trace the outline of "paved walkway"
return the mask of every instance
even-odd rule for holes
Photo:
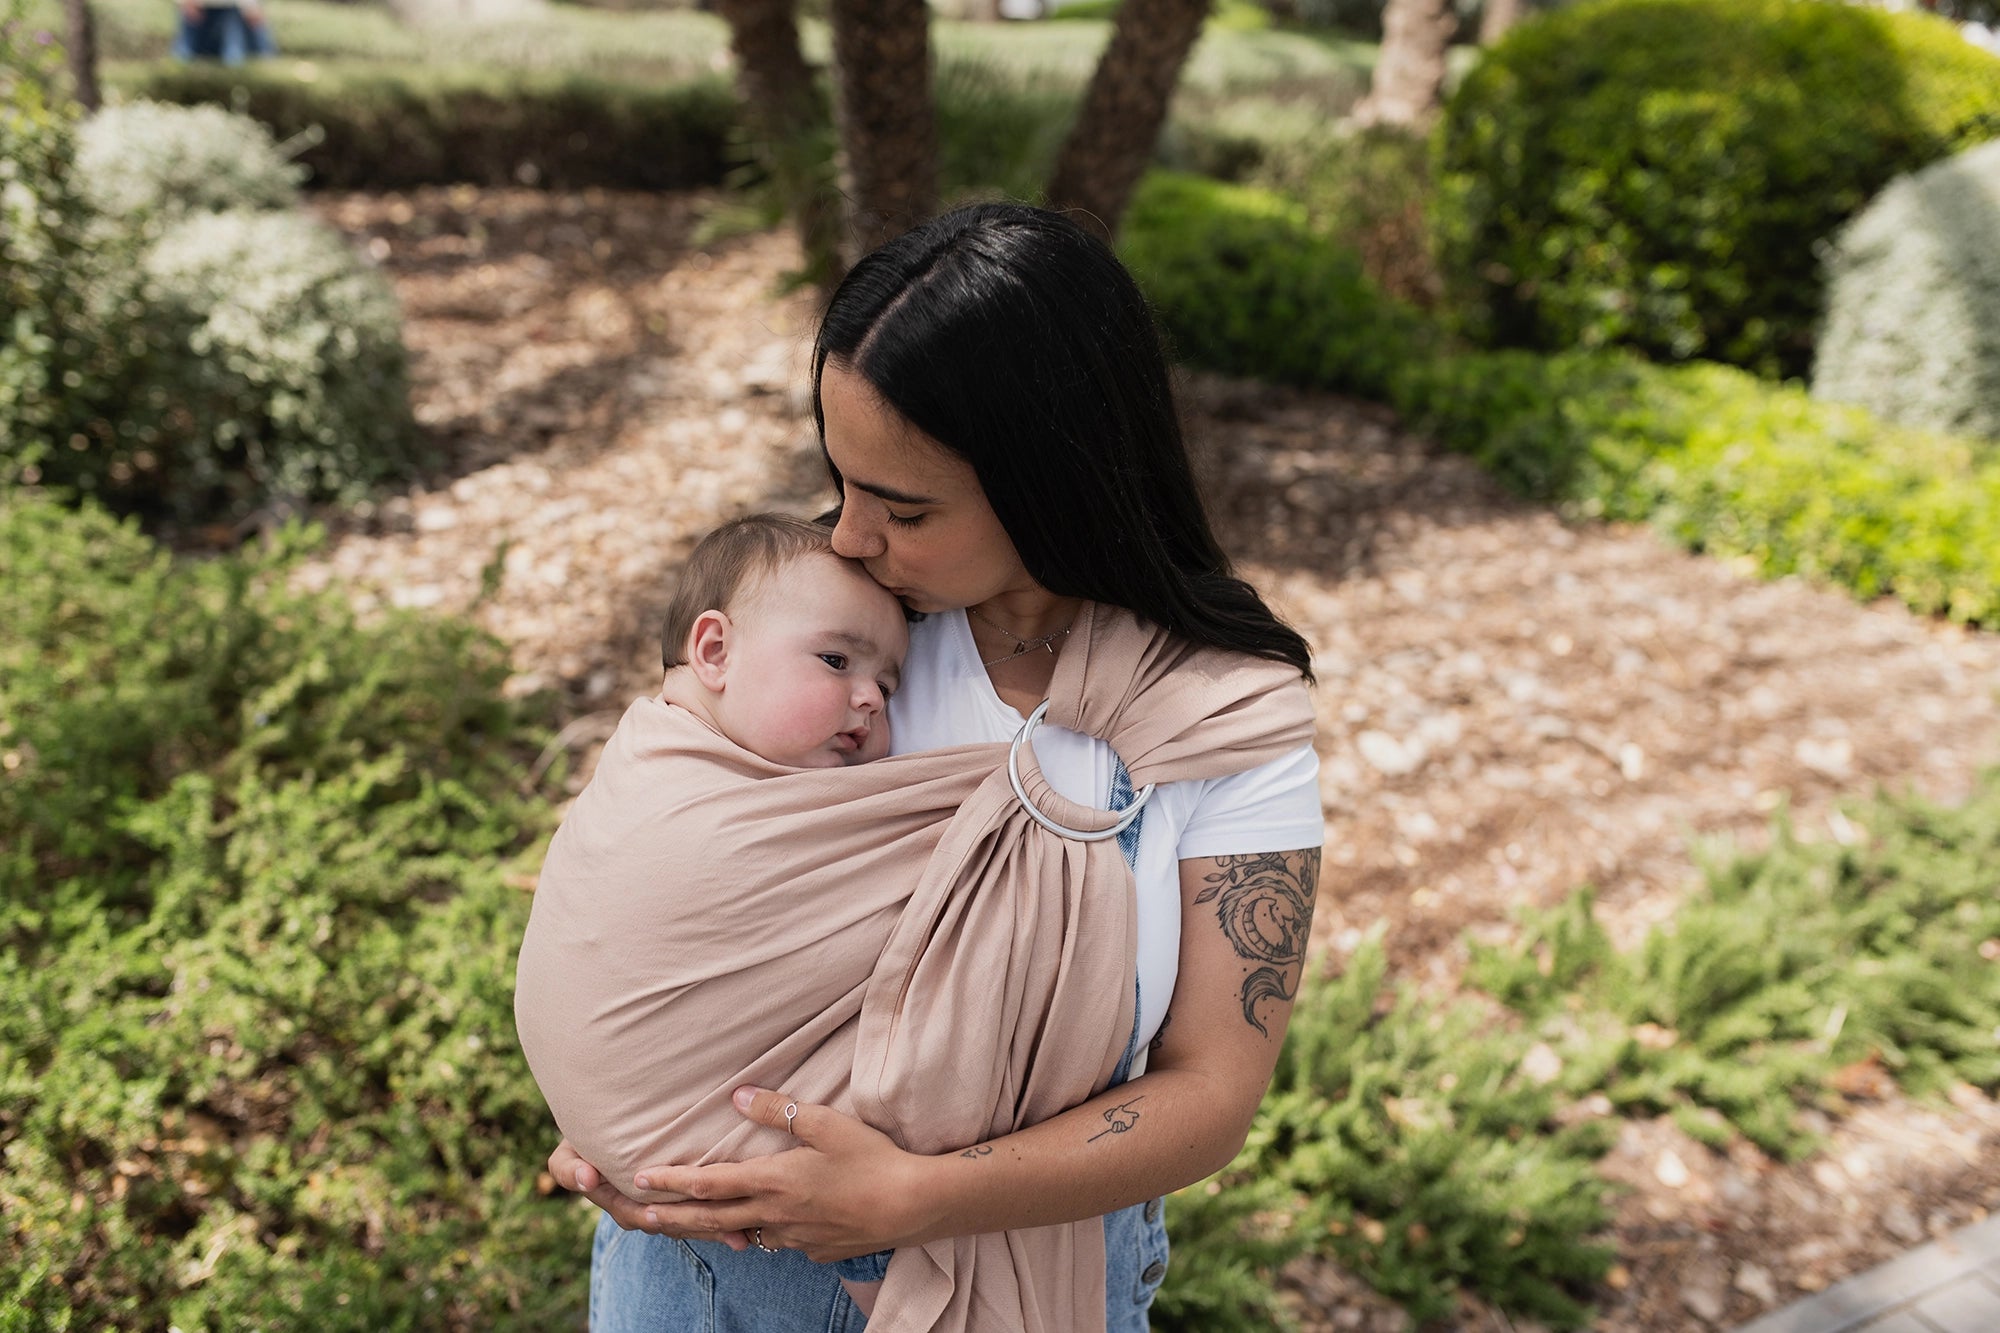
[[[1736,1333],[2000,1333],[2000,1216],[1994,1216],[1741,1327]]]

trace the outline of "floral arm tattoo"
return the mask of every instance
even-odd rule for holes
[[[1218,923],[1238,955],[1252,966],[1242,984],[1241,999],[1245,1020],[1268,1038],[1269,1031],[1257,1012],[1260,1001],[1293,999],[1303,973],[1322,849],[1312,849],[1218,857],[1216,872],[1205,876],[1206,887],[1195,898],[1197,904],[1215,903]]]

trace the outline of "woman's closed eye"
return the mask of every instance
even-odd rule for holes
[[[923,511],[912,515],[900,515],[892,511],[885,511],[888,521],[892,524],[903,527],[914,527],[921,523],[926,516]]]

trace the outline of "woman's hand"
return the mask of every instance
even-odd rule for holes
[[[743,1162],[691,1167],[647,1167],[636,1176],[642,1188],[685,1194],[691,1202],[639,1205],[612,1190],[615,1202],[630,1205],[641,1229],[679,1236],[751,1233],[759,1229],[764,1247],[800,1249],[815,1262],[829,1262],[926,1240],[925,1165],[930,1159],[901,1150],[891,1139],[861,1121],[824,1106],[796,1102],[782,1093],[749,1087],[736,1089],[735,1107],[757,1123],[792,1132],[800,1145],[792,1150]],[[784,1114],[788,1105],[797,1107],[794,1117]]]
[[[739,1251],[748,1248],[751,1239],[742,1231],[680,1230],[649,1224],[646,1205],[628,1197],[604,1179],[594,1166],[584,1160],[565,1138],[548,1158],[549,1173],[563,1188],[583,1195],[607,1214],[621,1229],[649,1231],[682,1239],[699,1239],[719,1242]]]

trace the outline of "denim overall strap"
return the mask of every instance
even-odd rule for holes
[[[1148,1333],[1148,1310],[1166,1271],[1168,1249],[1161,1199],[1156,1199],[1105,1215],[1107,1333]],[[1139,1045],[1141,995],[1135,967],[1133,1026],[1124,1052],[1113,1075],[1113,1087],[1129,1080]],[[1114,754],[1114,770],[1107,808],[1115,812],[1129,807],[1135,791],[1128,769]],[[1136,821],[1119,835],[1118,844],[1128,863],[1135,871],[1138,847],[1146,812],[1141,812]]]

